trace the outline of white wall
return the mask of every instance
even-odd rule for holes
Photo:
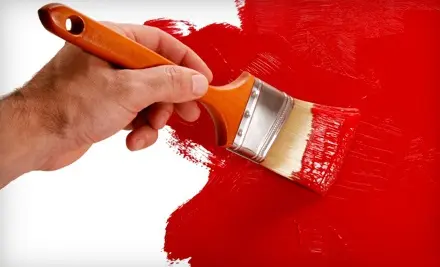
[[[188,162],[175,154],[166,144],[167,132],[162,132],[158,143],[145,151],[132,153],[125,148],[126,131],[94,146],[84,157],[74,164],[59,171],[49,173],[43,172],[24,175],[0,191],[0,267],[79,266],[168,266],[163,246],[167,218],[178,207],[198,192],[207,181],[208,170]],[[41,25],[37,16],[37,9],[49,1],[1,1],[0,6],[1,59],[0,64],[0,95],[7,93],[30,79],[63,45],[63,41],[46,31]],[[131,1],[60,1],[98,20],[132,23],[142,23],[146,20],[159,17],[190,20],[200,27],[213,22],[226,22],[239,26],[234,1],[181,1],[164,0],[156,1]],[[184,178],[182,174],[187,174],[189,178]]]

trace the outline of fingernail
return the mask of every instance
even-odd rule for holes
[[[208,88],[208,82],[205,76],[198,74],[200,75],[196,75],[192,76],[193,88],[193,94],[195,94],[197,96],[201,96],[205,94]]]
[[[143,139],[136,139],[134,145],[134,150],[139,150],[143,148],[145,143]]]

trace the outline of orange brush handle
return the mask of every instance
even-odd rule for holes
[[[133,69],[140,69],[162,65],[175,65],[174,63],[136,42],[98,22],[64,5],[56,3],[44,5],[37,11],[41,22],[48,31],[94,55],[104,60],[124,68]],[[227,85],[218,87],[210,86],[206,95],[199,100],[209,112],[215,124],[217,144],[221,146],[227,147],[232,144],[238,129],[244,110],[252,89],[254,78],[251,74],[245,72],[233,82]],[[66,29],[66,22],[70,19],[71,25],[70,29]]]

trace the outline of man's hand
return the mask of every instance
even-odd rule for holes
[[[82,156],[92,145],[113,135],[124,128],[132,131],[127,135],[126,145],[131,151],[148,147],[155,142],[158,136],[158,130],[165,126],[173,111],[177,112],[184,120],[193,121],[199,118],[200,110],[194,101],[205,94],[212,74],[204,62],[189,48],[171,36],[160,30],[149,26],[105,23],[109,26],[162,55],[180,66],[162,66],[140,70],[132,70],[118,69],[70,44],[66,44],[49,63],[48,63],[22,88],[0,101],[0,188],[11,180],[27,172],[34,170],[55,170],[71,164]]]

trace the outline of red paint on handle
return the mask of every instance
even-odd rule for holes
[[[214,84],[225,84],[236,78],[243,70],[247,70],[276,87],[298,98],[328,105],[357,107],[361,110],[362,118],[337,180],[325,197],[320,197],[256,165],[215,146],[213,124],[205,111],[198,122],[188,125],[174,119],[170,124],[176,131],[180,152],[188,157],[188,141],[196,141],[214,154],[208,183],[200,193],[173,213],[169,219],[164,248],[170,259],[184,259],[190,257],[193,266],[440,266],[440,261],[440,156],[440,108],[438,104],[440,97],[440,37],[438,30],[440,23],[440,3],[436,1],[400,1],[396,2],[346,1],[248,1],[239,11],[243,31],[228,25],[210,25],[198,31],[193,28],[188,36],[177,36],[202,56],[214,72]],[[172,21],[149,21],[145,23],[173,32],[175,26]]]

